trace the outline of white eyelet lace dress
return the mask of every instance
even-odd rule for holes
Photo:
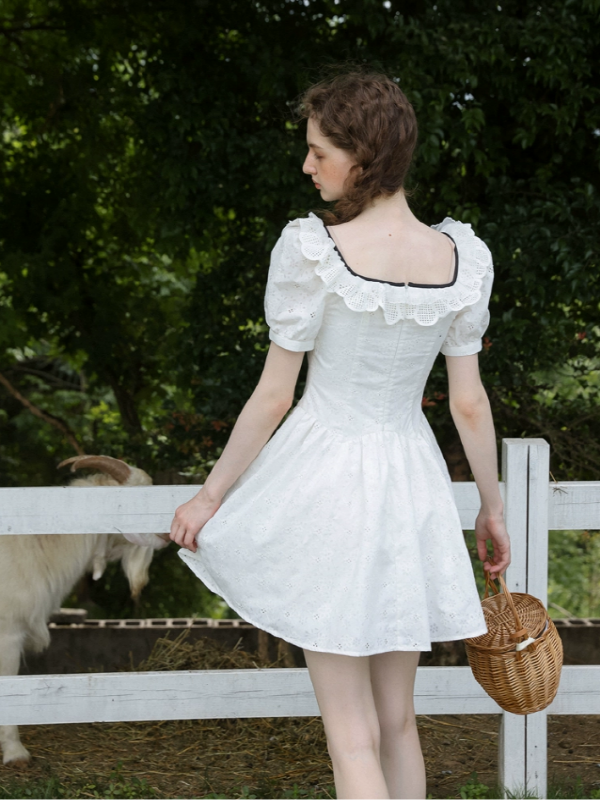
[[[220,595],[243,619],[305,649],[359,656],[391,651],[430,650],[432,641],[457,640],[487,632],[446,465],[421,408],[424,386],[438,352],[455,357],[477,353],[489,318],[487,307],[493,278],[492,261],[488,248],[467,225],[448,218],[434,228],[452,237],[458,254],[453,282],[440,286],[400,285],[362,278],[348,269],[321,220],[312,214],[288,223],[273,251],[265,303],[271,341],[291,351],[310,351],[308,378],[303,397],[252,464],[228,491],[219,510],[199,534],[196,554],[182,548],[179,555],[208,588]]]

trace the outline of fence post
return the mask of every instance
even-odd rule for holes
[[[512,562],[506,577],[508,587],[511,591],[531,593],[547,604],[549,445],[544,439],[504,439],[502,453],[502,475],[505,482],[505,516],[512,546]],[[547,770],[547,727],[546,711],[523,716],[503,712],[499,737],[499,781],[511,794],[524,789],[536,792],[538,797],[546,798]]]

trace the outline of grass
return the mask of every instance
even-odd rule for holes
[[[311,789],[304,789],[295,784],[293,789],[287,790],[277,796],[284,800],[300,798],[304,800],[328,800],[335,799],[336,796],[334,787],[324,787],[322,791],[315,791]],[[254,788],[244,786],[237,797],[241,800],[252,800],[260,798],[272,798],[273,794],[267,786],[261,786]],[[214,798],[225,798],[230,796],[218,794],[207,794],[202,796],[202,800],[206,800]]]
[[[16,775],[7,780],[0,780],[0,800],[50,800],[79,800],[85,798],[105,798],[109,800],[120,798],[131,800],[153,799],[159,797],[145,780],[122,778],[120,763],[105,781],[86,778],[80,783],[64,783],[54,776],[38,781],[20,780]],[[547,800],[600,800],[600,788],[589,790],[578,777],[574,783],[549,783]],[[488,786],[480,781],[475,771],[454,796],[465,800],[496,800],[504,796],[499,786]],[[278,795],[283,800],[335,800],[335,790],[333,786],[304,789],[295,784],[293,788]],[[213,793],[201,795],[204,800],[235,798],[241,800],[256,800],[275,796],[267,783],[253,787],[243,786],[236,795],[225,795]],[[532,800],[538,796],[530,791],[507,792],[508,799],[521,800]]]
[[[121,764],[119,763],[109,776],[108,780],[102,780],[86,778],[79,784],[74,782],[64,783],[54,776],[49,778],[35,781],[20,780],[14,776],[7,781],[0,779],[0,800],[23,800],[28,798],[61,800],[65,798],[76,800],[80,798],[105,798],[111,800],[118,798],[122,798],[134,800],[147,798],[149,800],[158,796],[145,780],[134,777],[125,779],[121,774]]]
[[[600,800],[600,788],[591,790],[583,784],[580,778],[576,778],[575,783],[567,782],[549,782],[547,796],[548,800]],[[458,790],[458,796],[464,800],[496,800],[505,796],[500,786],[488,786],[480,781],[475,771],[466,783]],[[539,796],[534,792],[522,790],[506,793],[507,798],[517,800],[535,799]]]
[[[124,798],[129,800],[150,799],[160,797],[145,780],[134,779],[124,779],[121,775],[121,768],[119,764],[106,781],[86,778],[80,783],[71,781],[66,783],[53,776],[46,779],[33,781],[12,776],[9,780],[0,780],[0,800],[47,800],[51,798],[55,800],[79,800],[85,798],[105,798],[109,800]],[[285,791],[277,796],[285,800],[335,800],[335,791],[333,787],[324,787],[320,790],[300,788],[297,784],[291,789]],[[274,798],[273,792],[267,783],[254,787],[242,786],[238,795],[212,793],[199,795],[204,800],[223,798],[240,798],[240,800],[253,800],[257,798]]]
[[[550,782],[549,786],[548,797],[552,800],[583,800],[587,799],[596,800],[600,800],[600,788],[590,789],[584,785],[580,778],[576,778],[575,783],[569,782]]]

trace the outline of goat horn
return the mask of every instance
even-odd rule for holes
[[[83,455],[72,457],[61,462],[57,468],[70,464],[72,473],[81,468],[95,469],[107,474],[114,478],[118,483],[123,484],[127,481],[131,473],[131,469],[127,463],[121,460],[106,456]]]

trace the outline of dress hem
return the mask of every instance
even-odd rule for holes
[[[222,598],[236,613],[240,614],[240,618],[259,629],[271,634],[289,643],[306,650],[343,655],[354,657],[362,657],[390,652],[429,652],[433,648],[422,646],[399,646],[361,652],[352,652],[345,650],[332,650],[305,644],[294,638],[283,635],[270,625],[260,624],[255,621],[248,615],[242,613],[216,585],[210,576],[207,581],[206,577],[207,571],[203,569],[194,553],[183,548],[178,551],[179,556],[210,591]],[[488,632],[486,626],[473,632],[441,638],[431,639],[429,643],[440,642],[457,641],[482,635]]]

